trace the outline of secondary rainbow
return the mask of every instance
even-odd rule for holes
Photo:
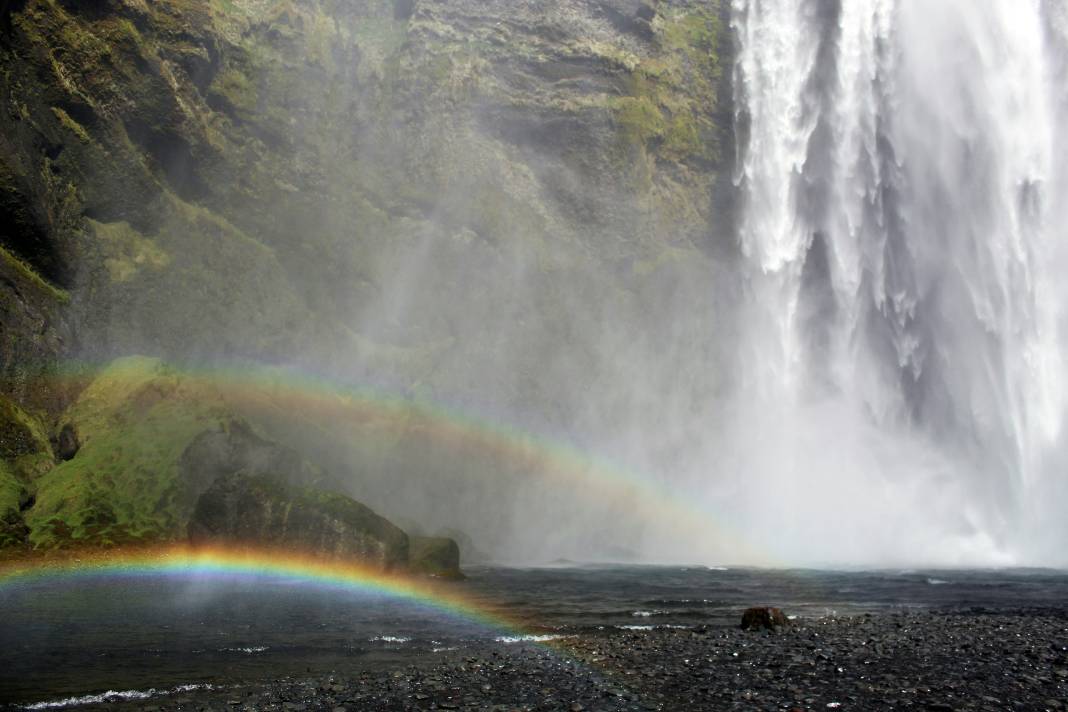
[[[585,484],[603,493],[629,498],[653,520],[669,522],[700,537],[708,537],[733,558],[716,563],[776,564],[775,558],[753,548],[746,539],[724,528],[722,514],[677,494],[661,482],[564,443],[508,425],[501,420],[475,416],[440,403],[394,395],[383,390],[340,383],[293,369],[252,365],[169,370],[176,375],[216,388],[224,399],[277,408],[283,404],[290,413],[329,413],[336,424],[373,418],[388,420],[392,427],[408,427],[413,416],[425,426],[425,434],[442,442],[451,442],[495,454],[513,462],[541,464],[540,475],[564,480],[566,485]],[[83,380],[103,373],[112,378],[123,378],[123,367],[113,364],[102,372],[88,365],[68,362],[53,377]]]

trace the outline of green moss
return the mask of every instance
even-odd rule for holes
[[[116,29],[139,46],[144,44],[144,40],[141,34],[130,20],[125,18],[119,18],[116,22]]]
[[[664,133],[664,141],[663,150],[665,154],[682,157],[693,154],[700,154],[703,148],[700,130],[697,121],[691,113],[681,113],[673,117]]]
[[[677,14],[668,18],[660,28],[658,38],[662,46],[670,50],[682,51],[696,57],[699,61],[718,64],[717,49],[721,30],[719,16],[714,9],[698,9],[689,13]]]
[[[20,507],[25,500],[27,483],[41,476],[53,467],[54,462],[50,446],[41,423],[5,397],[0,396],[0,548],[24,545],[26,538],[26,527]]]
[[[76,424],[83,444],[75,458],[60,465],[38,482],[36,504],[25,516],[34,548],[53,548],[79,542],[106,545],[179,537],[193,503],[177,470],[181,454],[199,433],[221,424],[225,411],[215,392],[203,385],[180,377],[157,360],[137,357],[116,361],[90,385],[62,420]]]
[[[236,111],[251,114],[256,111],[258,103],[257,91],[252,81],[243,73],[235,68],[231,67],[219,73],[213,81],[209,89],[210,93],[222,99]]]
[[[614,104],[616,119],[621,128],[625,138],[630,143],[645,144],[654,139],[662,136],[666,128],[666,124],[662,112],[650,96],[630,96],[617,99]]]
[[[655,18],[654,29],[658,50],[657,54],[643,59],[632,70],[628,84],[628,95],[612,99],[611,106],[625,143],[653,149],[658,157],[683,162],[694,160],[715,161],[719,152],[717,131],[714,118],[719,104],[718,94],[722,73],[719,57],[719,44],[722,31],[720,19],[715,8],[670,11]]]
[[[101,223],[90,219],[86,221],[97,237],[104,259],[104,265],[108,272],[112,282],[127,282],[143,269],[162,270],[170,264],[171,257],[151,240],[133,228],[127,222]]]
[[[14,472],[7,463],[0,461],[0,519],[5,518],[11,511],[18,512],[24,488],[15,476]]]
[[[78,123],[62,109],[57,107],[52,107],[52,112],[60,122],[61,125],[72,133],[82,142],[87,144],[91,142],[91,137],[82,125]]]
[[[51,453],[51,449],[45,429],[41,423],[4,396],[0,396],[0,460],[12,461],[25,456],[33,456],[43,453]]]
[[[24,496],[25,491],[23,486],[6,463],[0,461],[0,549],[24,545],[26,532],[25,526],[20,509]]]
[[[65,304],[69,303],[70,299],[69,293],[49,283],[24,261],[0,246],[0,263],[14,272],[17,276],[46,294],[58,303]]]

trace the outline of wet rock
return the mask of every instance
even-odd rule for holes
[[[751,607],[745,611],[742,618],[741,627],[744,630],[774,630],[789,625],[789,621],[780,609],[768,607]]]
[[[384,670],[353,672],[350,680],[336,680],[361,691],[351,699],[338,698],[353,709],[407,710],[440,708],[500,710],[551,709],[629,712],[651,709],[703,712],[710,709],[815,710],[968,709],[1061,709],[1067,692],[1064,681],[1035,682],[1028,663],[1019,662],[1029,652],[1051,657],[1050,638],[1062,632],[1067,619],[1062,612],[1033,612],[989,615],[890,615],[875,617],[862,627],[853,617],[794,622],[801,635],[755,636],[716,626],[704,637],[694,637],[687,630],[655,629],[635,634],[617,631],[589,632],[566,640],[567,665],[538,645],[503,646],[476,642],[456,653],[430,662],[420,658]],[[248,698],[248,709],[277,709],[276,700],[299,702],[311,709],[331,709],[336,703],[326,692],[335,681],[334,677],[315,680],[264,680],[262,695]],[[802,654],[815,642],[832,653],[845,672],[830,678],[812,673]],[[211,709],[234,694],[224,688],[197,691],[194,709]],[[884,640],[887,653],[865,652],[857,642]],[[1008,655],[960,652],[962,641],[992,652],[1006,649]],[[962,673],[968,668],[986,671],[982,681],[968,681]],[[109,710],[140,710],[142,702],[109,704]],[[736,658],[723,646],[741,642],[746,653]],[[436,688],[434,695],[410,692],[413,687],[430,684]],[[911,631],[907,639],[899,638],[898,622]],[[161,708],[179,710],[173,699],[166,698]],[[715,665],[703,662],[715,655]]]
[[[287,485],[279,478],[268,475],[251,475],[242,472],[220,477],[198,500],[188,527],[190,541],[197,543],[223,541],[258,546],[279,546],[298,549],[337,558],[352,558],[384,570],[402,567],[408,561],[408,537],[404,532],[363,504],[342,495]]]
[[[411,537],[409,545],[409,568],[414,572],[452,579],[461,579],[465,577],[460,569],[460,551],[456,542],[450,538],[438,537]]]

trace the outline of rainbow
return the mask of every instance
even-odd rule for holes
[[[338,590],[405,601],[447,616],[487,628],[521,636],[528,634],[519,621],[498,610],[464,595],[461,588],[454,584],[385,572],[350,561],[329,560],[289,550],[236,547],[175,545],[155,548],[73,553],[63,558],[29,558],[0,563],[0,592],[26,585],[68,583],[91,579],[138,579],[173,576],[202,579],[293,579],[317,589]]]
[[[486,455],[537,472],[539,477],[558,481],[572,492],[583,487],[598,499],[620,501],[654,521],[670,523],[674,530],[686,533],[686,540],[713,543],[703,548],[724,552],[717,563],[774,566],[780,563],[722,525],[724,515],[675,491],[665,483],[560,441],[513,427],[502,420],[482,417],[422,398],[399,396],[382,390],[339,383],[290,368],[250,365],[184,369],[169,366],[167,371],[195,385],[214,389],[224,401],[303,420],[307,426],[331,434],[321,424],[328,421],[333,435],[344,435],[344,429],[370,424],[396,434],[415,427],[429,441]],[[103,370],[74,362],[65,363],[51,378],[83,383],[98,375],[117,380],[138,377],[140,358],[116,360]]]

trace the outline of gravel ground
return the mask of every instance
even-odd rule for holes
[[[780,632],[755,632],[713,627],[600,632],[558,640],[552,649],[533,644],[497,645],[448,653],[400,667],[350,673],[340,670],[318,677],[248,682],[170,694],[148,700],[108,701],[78,709],[139,710],[424,710],[818,710],[1068,710],[1068,610],[905,612],[868,616],[798,620]]]

